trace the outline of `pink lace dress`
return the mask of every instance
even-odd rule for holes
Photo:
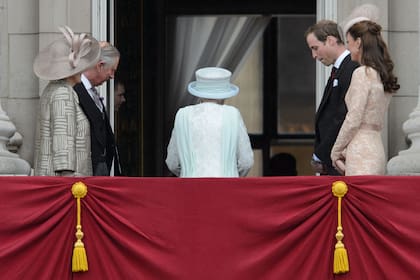
[[[378,72],[371,67],[361,66],[354,71],[349,89],[346,95],[345,100],[347,106],[348,112],[332,149],[331,157],[333,164],[338,160],[343,160],[345,168],[345,175],[385,175],[386,160],[381,133],[390,101],[391,94],[385,92]]]

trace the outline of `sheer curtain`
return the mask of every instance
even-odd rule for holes
[[[195,79],[195,71],[199,68],[209,66],[219,66],[229,69],[233,74],[232,80],[237,71],[253,46],[262,35],[271,18],[270,16],[184,16],[173,18],[169,26],[172,30],[168,33],[173,37],[169,39],[168,56],[169,65],[166,111],[166,133],[170,133],[172,127],[175,114],[179,108],[196,102],[196,98],[187,92],[187,86],[189,82]]]

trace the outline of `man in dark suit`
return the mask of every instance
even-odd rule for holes
[[[96,88],[104,82],[114,77],[116,71],[120,60],[120,52],[113,46],[106,42],[100,42],[101,50],[100,58],[97,64],[83,73],[81,79],[81,83],[75,85],[74,88],[78,95],[80,104],[89,121],[91,134],[92,166],[94,176],[109,176],[114,161],[114,175],[121,175],[121,170],[118,158],[118,151],[116,146],[114,134],[112,130],[106,110],[101,98]]]
[[[311,161],[314,171],[322,175],[340,175],[334,168],[331,161],[330,154],[335,141],[346,115],[347,111],[344,99],[350,83],[353,71],[358,67],[357,63],[351,60],[350,53],[346,48],[341,36],[337,23],[327,20],[322,20],[311,26],[305,33],[306,41],[312,53],[312,57],[327,66],[333,65],[332,73],[325,87],[322,99],[315,116],[315,140],[313,157]]]

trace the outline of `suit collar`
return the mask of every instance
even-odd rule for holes
[[[325,87],[321,101],[316,114],[315,118],[318,119],[320,113],[323,109],[326,102],[331,94],[332,90],[332,85],[333,81],[329,79]],[[337,70],[336,75],[335,73],[336,79],[338,79],[341,73],[343,68],[345,68],[342,66],[346,64],[351,60],[351,56],[350,53],[347,49],[339,58],[340,58],[340,62],[339,66],[340,66]],[[334,66],[335,68],[335,63]]]

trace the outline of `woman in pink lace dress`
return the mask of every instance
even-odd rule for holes
[[[361,66],[353,72],[351,83],[345,98],[348,111],[344,122],[331,152],[331,157],[334,167],[341,173],[346,175],[381,175],[385,174],[386,159],[381,134],[392,93],[396,92],[400,87],[393,72],[394,65],[392,61],[386,44],[381,35],[381,26],[373,21],[363,19],[351,26],[346,33],[347,43],[353,60],[359,62]]]

